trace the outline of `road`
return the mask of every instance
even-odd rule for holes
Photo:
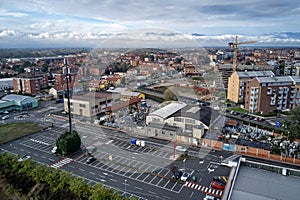
[[[68,171],[74,175],[84,178],[88,183],[93,185],[99,182],[103,183],[105,186],[118,189],[120,193],[138,197],[140,199],[189,199],[202,199],[206,193],[211,193],[217,196],[221,196],[223,191],[210,188],[210,183],[213,176],[218,175],[223,175],[228,176],[231,168],[220,165],[222,159],[229,158],[233,154],[226,152],[214,151],[210,149],[200,148],[188,146],[183,146],[188,154],[193,157],[184,161],[175,160],[173,156],[174,146],[172,142],[158,140],[154,138],[135,138],[146,141],[146,147],[131,145],[130,142],[132,136],[117,130],[113,130],[90,124],[80,123],[76,123],[74,127],[79,133],[85,148],[92,145],[97,147],[96,152],[92,154],[98,159],[90,165],[86,163],[87,157],[85,149],[72,156],[63,158],[52,154],[51,150],[55,144],[56,139],[67,127],[67,121],[55,119],[46,115],[47,111],[44,111],[40,116],[45,116],[39,121],[51,121],[56,125],[52,128],[3,144],[0,148],[5,151],[20,155],[28,154],[38,162],[51,167]],[[197,177],[197,181],[193,182],[189,181],[185,182],[175,181],[171,179],[172,175],[171,169],[174,165],[182,169]],[[184,152],[177,151],[175,156],[178,157]],[[28,113],[32,115],[37,116],[37,113]],[[214,169],[210,173],[208,169]]]

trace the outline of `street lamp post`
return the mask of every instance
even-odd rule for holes
[[[64,58],[64,64],[66,77],[67,89],[67,97],[68,101],[67,103],[68,107],[68,111],[69,125],[69,132],[72,133],[72,124],[71,117],[70,102],[70,98],[69,83],[69,72],[68,63],[66,58]]]
[[[126,197],[126,187],[127,179],[124,180],[125,184],[124,185],[125,195]]]

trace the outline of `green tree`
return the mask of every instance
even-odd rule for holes
[[[78,135],[77,131],[73,131],[72,134],[67,131],[60,135],[56,142],[56,146],[58,147],[58,153],[64,156],[68,155],[77,151],[80,149],[81,141],[79,134]]]
[[[49,65],[47,64],[43,64],[42,69],[41,67],[42,72],[48,72]]]
[[[178,101],[177,97],[174,91],[169,88],[167,88],[164,92],[164,101]]]
[[[76,177],[78,178],[73,179],[70,183],[70,188],[71,192],[72,192],[77,195],[81,197],[88,198],[90,195],[91,197],[91,193],[92,189],[91,186],[87,185],[83,180],[83,179]]]
[[[121,72],[127,72],[127,66],[125,62],[123,60],[120,64],[120,68]]]
[[[291,115],[287,117],[287,119],[283,122],[284,126],[284,128],[286,128],[288,132],[288,136],[290,140],[299,139],[300,139],[300,108],[298,107],[291,111]]]

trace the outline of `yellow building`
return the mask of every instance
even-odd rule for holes
[[[246,91],[246,90],[248,83],[250,83],[253,78],[260,77],[266,77],[275,76],[273,72],[271,71],[236,71],[229,77],[228,82],[227,99],[235,103],[243,102],[245,101]]]

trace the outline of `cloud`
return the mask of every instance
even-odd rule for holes
[[[4,17],[2,16],[7,17],[18,17],[16,18],[28,16],[28,14],[20,12],[13,12],[3,9],[0,8],[0,18],[1,16]]]
[[[131,30],[153,28],[172,30],[171,34],[179,32],[186,34],[184,37],[215,44],[230,39],[228,35],[240,34],[238,35],[257,36],[277,32],[300,32],[299,12],[300,4],[298,0],[283,1],[259,0],[251,0],[245,1],[235,0],[219,1],[221,0],[183,1],[179,0],[165,1],[158,0],[144,1],[129,0],[125,2],[120,0],[102,0],[99,4],[99,1],[85,0],[80,1],[74,0],[65,0],[67,1],[55,0],[50,1],[42,0],[28,0],[24,1],[8,0],[2,0],[0,12],[0,30],[13,30],[22,34],[17,37],[21,38],[59,40],[93,40],[104,39],[113,35],[119,39],[124,39],[117,33],[123,33]],[[178,40],[183,34],[175,34],[171,37],[162,33],[158,34],[150,34],[150,32],[141,39],[149,41],[159,37],[163,42],[167,38],[170,40]],[[277,42],[284,41],[284,37],[278,40],[266,38],[266,40]],[[200,35],[191,35],[193,32]],[[2,32],[5,35],[10,34]]]

